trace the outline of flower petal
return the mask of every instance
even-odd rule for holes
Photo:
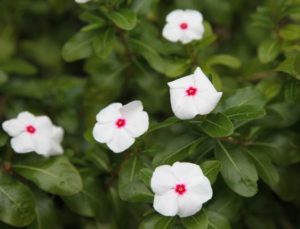
[[[193,74],[186,76],[170,82],[168,84],[169,87],[173,89],[186,89],[191,86],[195,86],[194,74]]]
[[[203,92],[217,92],[213,85],[207,77],[199,67],[197,67],[193,75],[194,77],[194,85],[198,88],[200,93]]]
[[[178,26],[173,24],[167,23],[164,27],[162,33],[163,37],[172,42],[176,42],[180,40],[182,35],[182,32]]]
[[[33,124],[35,120],[35,116],[29,112],[28,111],[24,111],[24,112],[19,113],[17,119],[21,121],[26,125],[29,124]]]
[[[209,178],[203,177],[199,183],[197,185],[195,182],[195,184],[188,187],[188,193],[193,193],[191,194],[199,196],[197,198],[203,203],[204,203],[211,199],[213,195],[213,191],[210,183],[208,179]]]
[[[174,190],[172,190],[162,195],[155,195],[154,197],[154,201],[153,206],[156,211],[165,216],[174,216],[177,214],[178,210],[178,197]]]
[[[34,118],[36,119],[35,120],[33,124],[36,126],[37,130],[38,131],[42,130],[42,131],[44,130],[49,131],[51,129],[53,125],[49,117],[45,116],[38,116]]]
[[[214,110],[222,96],[222,92],[216,92],[212,93],[208,92],[205,92],[201,93],[201,92],[194,96],[195,105],[197,110],[197,113],[201,115],[205,115],[210,113]]]
[[[34,151],[34,142],[33,138],[29,134],[24,132],[17,136],[11,139],[11,145],[13,149],[16,153],[26,153]]]
[[[107,143],[111,141],[113,137],[113,134],[116,128],[114,124],[112,123],[106,123],[104,124],[96,123],[93,129],[93,135],[95,140],[101,143]]]
[[[143,105],[141,101],[137,100],[136,100],[134,101],[133,101],[121,107],[119,110],[122,116],[122,117],[129,118],[133,115],[134,115],[138,112],[142,112],[143,110]]]
[[[10,119],[12,120],[8,120],[2,123],[2,126],[3,130],[7,132],[8,134],[9,135],[13,137],[14,136],[18,135],[24,131],[25,130],[25,126],[22,122],[17,119]]]
[[[167,15],[166,20],[168,23],[177,24],[178,24],[183,21],[182,20],[182,19],[185,15],[185,11],[183,10],[182,10],[179,9],[175,10],[171,12]]]
[[[59,155],[63,154],[64,151],[60,144],[56,144],[55,142],[52,142],[51,149],[46,156],[50,156]]]
[[[202,14],[198,11],[194,10],[185,10],[184,13],[184,17],[183,19],[188,23],[190,27],[194,27],[203,26],[202,21],[203,23],[203,18]]]
[[[120,119],[121,115],[120,111],[119,111],[122,106],[122,104],[120,103],[113,103],[104,108],[97,114],[96,119],[98,122],[102,123],[115,122],[119,117]]]
[[[191,216],[197,213],[202,207],[202,201],[197,197],[199,196],[192,193],[186,193],[183,195],[178,197],[178,215],[181,217],[186,217]]]
[[[181,101],[176,104],[178,106],[174,107],[172,105],[172,109],[176,117],[183,120],[190,119],[194,118],[198,113],[197,109],[195,105],[194,98],[191,96],[184,96],[181,100]],[[175,99],[171,97],[171,102],[171,104],[175,104],[176,102],[172,100]]]
[[[154,193],[162,195],[163,194],[169,191],[174,188],[178,181],[175,177],[172,171],[172,169],[170,165],[163,165],[158,167],[157,167],[153,173],[151,180],[151,188]]]
[[[147,113],[143,111],[144,112],[138,112],[135,114],[129,115],[131,116],[126,119],[127,122],[125,128],[128,133],[133,137],[135,138],[140,136],[146,132],[148,130],[149,126],[149,118]]]
[[[53,143],[49,137],[50,136],[45,136],[38,134],[40,135],[34,135],[34,150],[37,154],[46,156],[50,156],[51,152],[52,145]]]
[[[134,142],[135,140],[122,128],[120,129],[118,129],[114,132],[113,137],[111,141],[107,143],[107,145],[113,152],[118,153],[122,152],[129,148]]]
[[[53,126],[52,129],[52,140],[53,140],[58,143],[62,143],[61,142],[63,139],[64,132],[63,128],[57,126]]]
[[[175,162],[172,167],[172,169],[173,173],[178,180],[182,183],[186,184],[188,186],[192,186],[196,184],[198,184],[202,182],[203,178],[206,178],[203,173],[200,167],[200,166],[197,165],[192,163],[184,162]]]

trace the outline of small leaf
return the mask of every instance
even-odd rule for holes
[[[91,44],[93,39],[89,33],[83,32],[79,32],[66,42],[62,49],[62,55],[65,61],[70,62],[89,57],[92,53],[92,49]]]
[[[101,58],[107,58],[112,51],[114,46],[115,39],[115,35],[113,29],[109,28],[104,32],[100,33],[95,37],[93,41],[93,45],[96,55]]]
[[[147,187],[150,187],[151,177],[152,179],[153,170],[149,168],[144,168],[140,170],[139,175],[140,178],[144,183]]]
[[[13,226],[19,227],[23,227],[28,225],[34,220],[35,216],[35,205],[32,193],[31,192],[28,187],[6,175],[4,175],[0,170],[0,201],[1,205],[0,210],[0,220],[4,222]]]
[[[283,39],[288,40],[296,40],[300,38],[300,32],[299,25],[293,24],[289,24],[280,29],[279,34]]]
[[[127,30],[131,30],[135,27],[137,22],[137,18],[136,14],[132,11],[124,9],[117,11],[113,11],[106,14],[108,18],[112,20],[116,26],[117,26],[122,29]]]
[[[180,121],[178,118],[174,117],[171,117],[161,122],[155,123],[151,123],[150,127],[147,133],[158,130],[159,129],[163,128],[168,127],[177,123]]]
[[[280,46],[276,40],[265,40],[259,45],[258,50],[258,56],[259,60],[263,63],[268,63],[272,61],[277,57],[280,52]]]
[[[200,211],[200,212],[195,215],[189,217],[181,218],[181,221],[185,228],[188,229],[207,229],[208,227],[208,220],[207,216],[203,210]]]
[[[264,109],[259,107],[260,106],[248,105],[241,105],[243,106],[232,107],[228,109],[224,112],[231,120],[251,120],[263,117],[265,115],[265,111]]]
[[[204,175],[210,180],[211,184],[213,184],[217,178],[218,175],[221,167],[221,163],[217,160],[212,160],[208,161],[202,162],[200,166],[203,171]]]
[[[156,214],[151,214],[144,219],[139,226],[138,229],[171,229],[175,222],[175,217],[166,217]]]
[[[172,78],[173,77],[178,77],[182,75],[189,69],[190,65],[188,61],[184,60],[178,60],[174,61],[168,60],[170,61],[165,61],[166,66],[165,69],[165,75]]]
[[[284,61],[279,64],[275,70],[277,71],[284,72],[290,75],[299,80],[300,80],[300,55],[298,54],[294,55],[292,55],[287,57]]]
[[[258,177],[256,169],[251,160],[241,151],[236,148],[232,148],[228,149],[218,140],[219,147],[215,148],[215,155],[217,159],[221,162],[221,173],[226,183],[229,187],[231,189],[240,195],[247,197],[254,196],[257,192],[257,183]]]
[[[26,75],[33,75],[37,73],[37,68],[32,64],[22,59],[11,59],[9,60],[4,62],[0,64],[0,69],[5,72],[9,74],[11,73],[15,74]]]
[[[207,211],[208,221],[208,229],[231,229],[230,223],[226,217],[216,212],[212,211]]]
[[[73,195],[81,191],[82,187],[82,181],[80,176],[78,172],[74,166],[69,162],[67,158],[61,156],[59,157],[55,157],[46,160],[33,163],[19,164],[13,165],[14,170],[20,175],[30,180],[43,190],[47,192],[64,196],[65,195]]]
[[[212,57],[207,61],[207,65],[223,65],[232,68],[239,68],[241,65],[240,60],[237,58],[233,56],[226,54],[219,54],[221,55],[216,55]]]
[[[225,115],[221,113],[216,113],[218,114],[211,114],[207,116],[203,123],[200,124],[201,129],[207,134],[212,137],[218,138],[219,137],[223,137],[231,135],[233,132],[233,125],[229,118]]]

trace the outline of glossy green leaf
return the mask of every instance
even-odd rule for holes
[[[220,55],[215,55],[212,57],[208,59],[207,64],[210,65],[223,65],[232,68],[239,68],[241,65],[241,63],[239,59],[233,56],[226,54],[218,54]]]
[[[212,184],[216,181],[218,175],[221,167],[221,163],[217,160],[208,160],[210,161],[206,161],[200,164],[200,166],[202,170],[204,175],[209,179]]]
[[[288,40],[296,40],[300,38],[300,34],[299,25],[293,24],[289,24],[280,29],[279,34],[283,39]]]
[[[263,63],[268,63],[272,61],[277,57],[280,52],[280,47],[279,43],[275,40],[265,40],[259,45],[258,50],[258,56],[259,60]]]
[[[243,106],[232,107],[226,110],[225,110],[224,114],[226,114],[228,118],[229,118],[232,120],[250,120],[257,119],[262,117],[266,114],[264,109],[258,106],[250,105],[241,105]]]
[[[14,170],[20,175],[30,180],[43,190],[47,192],[64,196],[65,195],[73,195],[77,193],[82,190],[82,181],[80,176],[78,172],[74,166],[69,162],[67,158],[63,157],[53,157],[53,158],[33,163],[20,164],[20,163],[13,165]]]
[[[139,172],[143,167],[142,163],[138,157],[131,157],[130,159],[126,161],[122,167],[119,178],[118,183],[118,189],[120,197],[123,200],[134,202],[147,202],[152,203],[153,199],[153,194],[145,185],[139,178]]]
[[[28,225],[34,220],[35,216],[35,205],[33,196],[29,188],[20,182],[13,178],[0,172],[0,201],[1,205],[0,210],[0,220],[4,222],[13,226],[19,227],[23,227]]]
[[[124,9],[122,9],[118,11],[114,11],[107,13],[107,16],[112,20],[115,25],[122,29],[127,30],[131,30],[135,27],[137,22],[137,18],[136,14],[132,11]]]
[[[201,129],[208,135],[215,138],[219,137],[223,137],[231,135],[233,132],[233,125],[229,118],[225,115],[221,113],[216,113],[218,114],[211,114],[207,116],[203,122],[203,123],[200,124]]]
[[[79,32],[66,42],[63,47],[62,51],[62,55],[65,61],[70,62],[82,59],[89,57],[92,53],[92,41],[93,39],[89,33],[83,32]]]
[[[202,209],[200,212],[195,215],[188,217],[182,218],[181,221],[185,228],[188,229],[207,229],[208,227],[208,219],[206,214]]]
[[[178,60],[174,61],[168,60],[170,61],[165,61],[166,66],[165,69],[165,75],[172,78],[173,77],[177,77],[181,76],[189,69],[190,65],[190,63],[186,60]]]
[[[287,57],[284,61],[279,64],[275,70],[280,72],[284,72],[290,75],[299,80],[300,80],[300,55],[298,54],[294,55],[292,55]]]
[[[219,141],[218,143],[219,145],[215,150],[215,155],[217,159],[221,162],[221,173],[228,187],[238,194],[247,197],[254,196],[257,192],[257,185],[258,175],[255,166],[252,162],[248,157],[249,156],[242,151],[237,148],[227,148],[224,144]]]
[[[107,58],[112,51],[115,43],[115,34],[113,29],[109,28],[104,32],[100,33],[96,36],[95,37],[93,41],[93,45],[96,55],[100,57],[101,58]]]

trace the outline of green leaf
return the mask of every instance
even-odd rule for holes
[[[4,72],[0,70],[0,85],[5,84],[8,80],[8,75]]]
[[[223,65],[232,68],[238,68],[242,65],[241,64],[239,59],[233,56],[226,54],[218,54],[220,55],[215,55],[208,59],[207,64],[208,65]]]
[[[144,219],[139,226],[138,229],[171,229],[173,225],[175,222],[175,217],[166,217],[156,214],[151,214]]]
[[[165,63],[164,61],[158,53],[157,51],[147,44],[135,39],[130,39],[129,42],[131,48],[136,52],[145,58],[146,60],[152,68],[161,73],[164,73],[165,71]]]
[[[0,201],[1,205],[0,210],[0,220],[4,222],[13,226],[19,227],[23,227],[28,225],[34,220],[35,216],[35,210],[34,212],[35,206],[33,196],[29,188],[16,180],[4,174],[0,170]]]
[[[113,49],[115,41],[115,34],[113,29],[109,28],[104,32],[100,33],[95,37],[93,41],[93,45],[96,55],[101,58],[106,58],[109,56]]]
[[[181,218],[181,221],[185,228],[188,229],[207,229],[208,227],[208,220],[207,216],[203,210],[200,211],[200,212],[195,215],[189,217]]]
[[[276,168],[275,167],[272,163],[270,158],[268,154],[268,152],[265,152],[266,148],[265,147],[255,146],[251,146],[253,147],[244,148],[244,151],[248,153],[253,160],[256,166],[259,175],[265,183],[267,183],[270,187],[274,187],[279,181],[279,175]]]
[[[177,123],[180,121],[178,118],[174,117],[171,117],[161,122],[152,122],[150,125],[149,129],[147,133],[158,130],[162,128],[168,127]]]
[[[253,87],[245,87],[247,88],[243,88],[239,89],[232,95],[225,100],[224,106],[226,109],[232,107],[236,107],[244,105],[254,105],[259,107],[263,107],[266,101],[264,96],[260,91]]]
[[[196,148],[201,142],[205,140],[205,138],[200,138],[195,140],[194,140],[187,143],[178,149],[174,151],[168,151],[161,153],[156,154],[154,158],[152,163],[155,167],[159,165],[166,164],[171,164],[177,161],[179,161],[189,156]]]
[[[151,177],[152,179],[153,170],[149,168],[144,168],[140,170],[139,175],[140,178],[144,183],[147,187],[150,187]]]
[[[36,215],[36,219],[34,221],[28,228],[29,229],[57,229],[61,228],[59,222],[57,213],[53,200],[41,191],[36,191],[35,190],[34,195],[36,206],[35,211]]]
[[[28,75],[33,75],[37,73],[37,68],[32,64],[22,59],[11,59],[9,60],[4,62],[0,64],[0,69],[5,72],[9,74],[13,74]]]
[[[106,203],[105,199],[104,192],[101,188],[101,184],[93,177],[91,177],[83,176],[83,189],[78,193],[74,195],[70,196],[66,196],[62,197],[65,203],[70,209],[72,211],[80,215],[86,216],[89,217],[95,217],[102,213],[106,211],[105,209]]]
[[[108,13],[106,13],[107,17],[112,20],[115,25],[122,29],[127,30],[131,30],[136,26],[137,22],[137,18],[136,14],[132,11],[125,9],[121,9],[123,10],[116,11],[112,11]]]
[[[67,158],[60,156],[56,157],[42,161],[33,163],[17,164],[13,165],[14,170],[20,175],[30,180],[43,190],[50,193],[64,196],[65,195],[73,195],[81,191],[82,187],[82,181],[80,176],[78,172],[74,166],[69,162]]]
[[[143,167],[142,163],[138,157],[133,157],[126,161],[126,162],[123,166],[119,174],[120,174],[118,184],[118,189],[120,197],[123,200],[134,202],[147,202],[152,203],[153,199],[153,193],[149,191],[149,190],[145,185],[139,178],[139,172]]]
[[[241,105],[243,106],[232,107],[228,109],[224,112],[227,116],[229,118],[232,120],[250,120],[257,119],[262,117],[266,114],[264,109],[258,106],[250,105]]]
[[[299,80],[300,80],[300,67],[299,69],[300,63],[300,54],[295,54],[297,55],[292,55],[287,57],[284,61],[279,64],[275,70],[280,72],[284,72],[290,75]]]
[[[100,151],[100,152],[93,148],[93,151],[88,152],[86,156],[87,156],[87,159],[96,165],[99,170],[102,170],[108,172],[111,170],[110,165],[109,159],[107,155],[104,151]]]
[[[283,39],[291,41],[296,40],[300,38],[300,34],[299,25],[293,24],[289,24],[280,29],[279,34]]]
[[[83,32],[79,32],[66,42],[62,49],[62,55],[65,61],[70,62],[82,59],[89,57],[92,53],[92,48],[91,44],[93,39],[89,33]]]
[[[212,185],[216,180],[219,173],[221,167],[221,163],[217,160],[212,160],[208,161],[202,162],[200,166],[203,171],[204,174],[210,181]]]
[[[237,148],[232,148],[228,149],[218,140],[219,147],[215,148],[215,155],[217,159],[221,162],[221,173],[226,183],[229,187],[231,189],[238,194],[247,197],[251,197],[257,193],[257,183],[258,177],[256,169],[254,165],[250,159],[242,151]]]
[[[259,60],[263,63],[268,63],[272,61],[277,57],[280,52],[280,47],[279,43],[275,40],[265,40],[259,45],[258,50],[258,56]]]
[[[178,77],[184,74],[190,67],[190,63],[186,60],[178,60],[174,61],[168,60],[170,61],[165,61],[165,66],[166,64],[165,71],[165,75],[172,78],[173,77]]]
[[[233,125],[229,118],[225,115],[221,113],[216,113],[218,114],[211,114],[207,116],[203,123],[200,124],[201,129],[208,135],[215,138],[228,136],[232,134],[233,132]]]
[[[208,229],[231,229],[230,223],[226,217],[216,212],[212,211],[207,211],[208,221]]]

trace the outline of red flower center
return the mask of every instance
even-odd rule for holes
[[[26,128],[26,131],[31,134],[34,134],[36,132],[36,128],[34,126],[30,125],[29,124]]]
[[[188,24],[186,22],[182,22],[180,25],[180,27],[182,30],[186,30],[188,28]]]
[[[126,124],[126,120],[125,119],[121,119],[121,118],[117,120],[116,123],[115,123],[118,128],[121,128],[125,126]]]
[[[190,87],[186,90],[186,94],[189,96],[195,96],[197,92],[197,88],[190,86],[192,87]]]
[[[180,195],[182,195],[186,192],[186,188],[185,184],[177,184],[175,188],[175,192]]]

